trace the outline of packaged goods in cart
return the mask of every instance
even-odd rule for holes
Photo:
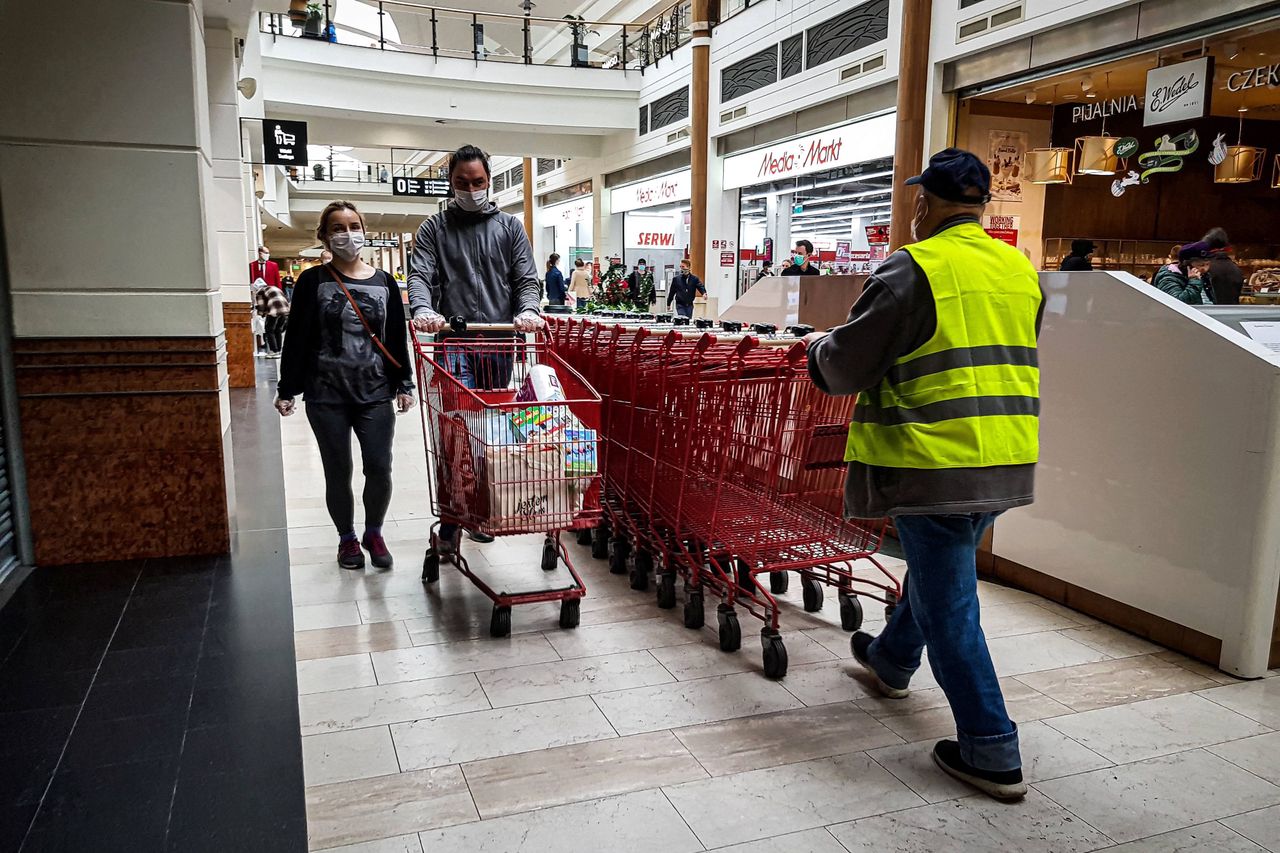
[[[563,401],[565,397],[558,377],[554,369],[544,364],[537,364],[530,367],[527,375],[516,397],[516,402],[552,402]]]
[[[576,479],[564,477],[562,455],[556,446],[531,444],[518,447],[487,447],[485,454],[490,515],[496,525],[507,527],[524,527],[549,522],[567,525],[582,511],[584,494],[576,486]]]
[[[597,449],[597,433],[593,430],[582,428],[565,429],[564,438],[565,456],[564,471],[569,474],[594,474],[598,472]]]

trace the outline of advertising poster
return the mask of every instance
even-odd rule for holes
[[[1019,226],[1019,217],[1010,215],[985,215],[983,219],[983,227],[987,234],[996,239],[1016,247],[1018,238]]]
[[[1025,153],[1028,145],[1028,136],[1025,132],[1015,131],[991,130],[990,135],[988,165],[991,172],[991,193],[993,201],[1008,202],[1021,202],[1023,198],[1022,174]]]
[[[848,263],[850,260],[850,254],[852,245],[851,241],[837,241],[835,251],[835,261],[838,263]]]

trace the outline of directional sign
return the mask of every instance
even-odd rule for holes
[[[440,197],[447,198],[453,195],[447,179],[441,179],[402,177],[393,177],[392,182],[393,195],[398,196],[433,197]]]
[[[269,165],[308,166],[307,141],[307,122],[270,119],[262,119],[263,137],[264,163]]]
[[[397,248],[401,245],[399,239],[377,238],[370,238],[366,240],[365,245],[370,248]]]

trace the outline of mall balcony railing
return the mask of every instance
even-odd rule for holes
[[[418,164],[362,162],[357,165],[350,162],[330,162],[324,159],[315,161],[306,167],[280,167],[289,179],[298,184],[339,182],[389,185],[394,177],[435,178],[443,179],[447,177],[447,168],[443,166],[431,166]]]

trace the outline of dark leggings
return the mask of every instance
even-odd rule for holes
[[[329,513],[340,536],[354,531],[354,501],[351,489],[352,466],[351,435],[354,431],[360,445],[365,485],[363,496],[366,527],[382,527],[392,494],[392,447],[396,417],[390,401],[373,404],[306,404],[306,413],[319,447],[326,483],[326,502]]]
[[[275,353],[281,352],[284,332],[287,324],[287,316],[267,316],[265,320],[265,340],[268,351]]]

